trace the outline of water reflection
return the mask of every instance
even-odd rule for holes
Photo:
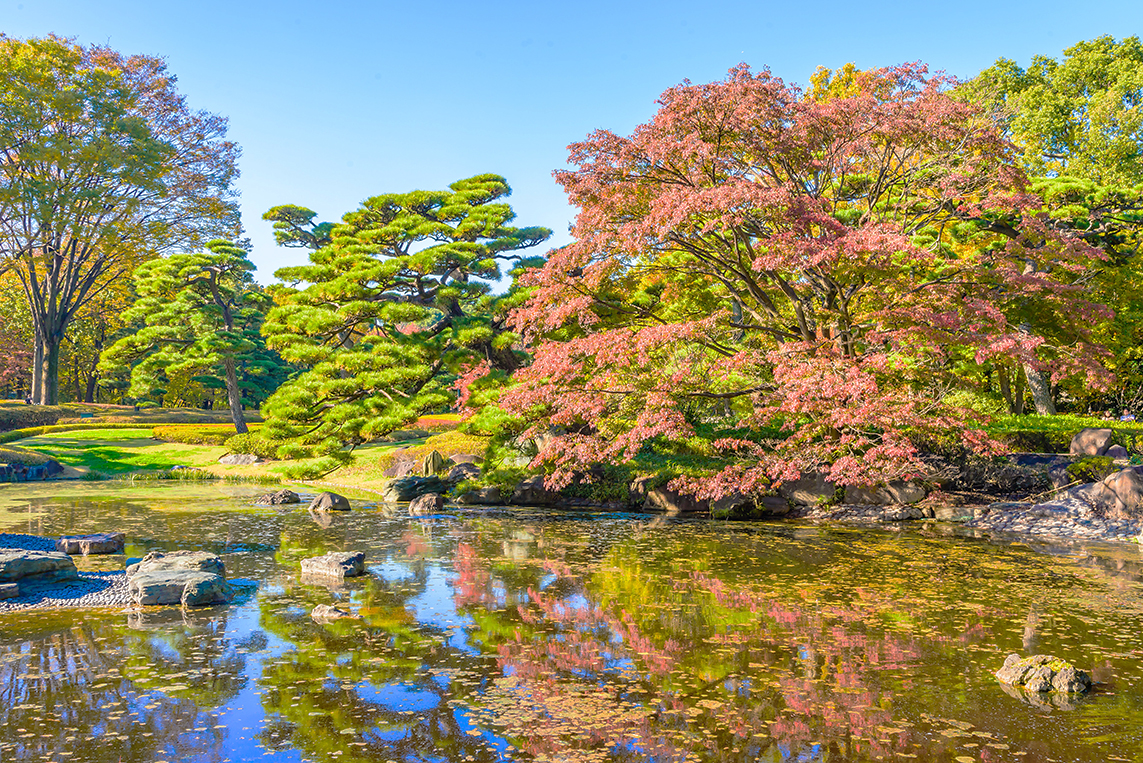
[[[359,500],[357,511],[315,519],[303,508],[254,508],[244,493],[118,492],[49,497],[30,490],[27,533],[125,528],[132,548],[207,548],[223,554],[231,574],[258,583],[238,605],[207,610],[0,615],[0,760],[247,760],[263,756],[296,761],[499,761],[511,759],[611,761],[1142,760],[1135,741],[1143,735],[1139,658],[1143,653],[1143,603],[1139,552],[1089,545],[1032,550],[1021,544],[950,536],[939,525],[898,533],[772,525],[651,522],[639,517],[480,512],[416,519],[382,513]],[[1092,697],[1067,699],[1005,691],[990,674],[1012,652],[1051,652],[1091,670],[1101,685]],[[369,575],[340,582],[301,578],[300,559],[334,550],[366,550]],[[317,624],[308,615],[317,604],[336,604],[361,618]]]

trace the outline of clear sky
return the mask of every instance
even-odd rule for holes
[[[260,282],[270,282],[273,269],[305,260],[305,252],[277,248],[261,213],[278,203],[300,204],[333,221],[373,194],[445,186],[453,180],[486,171],[509,179],[518,224],[552,227],[555,246],[566,242],[574,213],[550,173],[566,163],[566,146],[599,127],[625,133],[652,116],[659,93],[686,78],[697,83],[719,79],[737,62],[770,69],[788,82],[805,83],[818,64],[834,68],[851,61],[863,68],[918,60],[954,75],[968,78],[1003,56],[1025,65],[1035,53],[1057,56],[1071,43],[1109,33],[1118,38],[1143,34],[1143,4],[1140,0],[903,2],[693,1],[469,2],[298,2],[82,0],[0,0],[0,31],[18,38],[54,33],[132,53],[163,55],[191,106],[229,117],[231,137],[242,146],[240,187],[245,228],[254,242]]]

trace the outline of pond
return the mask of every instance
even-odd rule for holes
[[[128,556],[154,549],[195,548],[221,553],[241,595],[232,606],[197,610],[23,612],[0,615],[0,760],[39,761],[487,761],[1074,761],[1143,760],[1143,565],[1136,547],[1066,546],[1047,554],[1018,542],[961,537],[935,525],[896,532],[777,523],[674,521],[636,515],[494,510],[409,518],[357,499],[355,511],[316,523],[302,507],[252,507],[253,488],[242,486],[84,483],[0,487],[0,531],[46,534],[119,529],[128,534]],[[1011,652],[1056,654],[1092,672],[1099,684],[1089,696],[1069,700],[1007,693],[991,675]],[[331,550],[365,550],[369,574],[340,586],[301,581],[299,560]],[[319,603],[340,603],[362,618],[319,626],[308,613]]]

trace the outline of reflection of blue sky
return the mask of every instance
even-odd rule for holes
[[[414,572],[406,565],[390,560],[384,562],[371,564],[367,564],[367,573],[375,575],[391,583],[414,579]]]
[[[430,710],[439,704],[440,698],[437,694],[419,688],[415,685],[403,683],[394,683],[377,686],[367,682],[361,682],[356,685],[355,690],[362,701],[375,703],[393,711],[409,711],[420,712]]]

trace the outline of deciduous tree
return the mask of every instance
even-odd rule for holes
[[[751,490],[821,469],[837,484],[856,484],[899,478],[920,472],[919,445],[937,438],[959,440],[976,449],[988,446],[977,421],[943,402],[953,360],[962,352],[980,360],[1002,357],[1066,373],[1103,374],[1088,332],[1094,317],[1105,314],[1071,283],[1099,251],[1048,224],[1005,140],[984,113],[945,94],[950,82],[913,65],[853,74],[852,93],[811,99],[769,74],[736,67],[723,82],[673,87],[662,96],[658,114],[627,137],[600,130],[570,148],[571,170],[555,173],[579,211],[573,232],[577,242],[554,253],[534,280],[535,294],[516,319],[535,347],[535,360],[506,399],[512,408],[533,421],[532,431],[562,427],[540,454],[557,485],[594,463],[630,459],[648,447],[721,457],[721,471],[690,485],[704,497]],[[1057,342],[1035,331],[1050,318]]]
[[[21,280],[35,320],[34,397],[38,403],[57,403],[60,343],[78,312],[107,284],[130,273],[144,259],[237,232],[237,214],[231,182],[236,175],[237,146],[225,140],[226,120],[188,107],[161,59],[147,56],[125,56],[103,46],[83,47],[61,37],[21,40],[0,36],[0,269],[13,269]]]

